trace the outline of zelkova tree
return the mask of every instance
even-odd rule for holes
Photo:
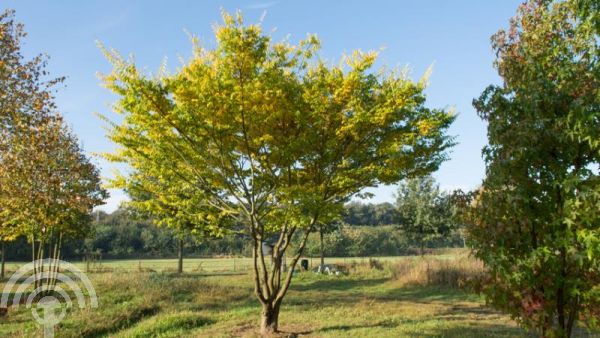
[[[476,255],[483,260],[491,274],[484,290],[491,302],[510,313],[523,324],[543,336],[570,337],[578,320],[583,320],[582,324],[597,325],[600,318],[600,300],[598,295],[600,282],[600,178],[597,170],[600,158],[600,100],[599,31],[595,21],[598,17],[597,7],[581,5],[593,3],[584,1],[528,1],[521,6],[508,31],[501,30],[491,39],[497,55],[496,67],[504,82],[502,86],[489,86],[474,104],[480,115],[488,124],[489,145],[484,148],[484,156],[487,164],[486,177],[472,204],[469,238]]]
[[[110,159],[127,163],[134,172],[154,177],[159,173],[167,173],[173,192],[181,189],[193,193],[196,208],[210,215],[217,230],[219,222],[242,224],[253,245],[254,292],[262,306],[261,333],[266,334],[277,330],[280,307],[292,280],[294,268],[302,253],[309,235],[320,222],[327,223],[338,217],[345,201],[366,187],[395,182],[409,174],[421,174],[435,170],[444,159],[450,140],[444,133],[455,117],[446,111],[425,109],[424,82],[413,83],[402,73],[369,72],[377,56],[373,53],[355,53],[339,66],[330,67],[316,58],[319,42],[313,35],[294,46],[286,42],[275,43],[256,25],[244,25],[241,16],[234,17],[224,14],[224,24],[216,28],[216,47],[210,51],[195,44],[193,58],[174,74],[149,78],[140,73],[133,62],[124,60],[111,51],[107,53],[115,69],[104,78],[107,87],[120,96],[115,110],[123,115],[121,124],[114,124],[109,137],[121,147]],[[284,272],[282,261],[295,234],[299,236],[298,251],[287,255],[290,269]],[[261,244],[267,240],[275,241],[269,265]],[[135,177],[126,176],[115,180],[116,185],[126,189],[135,182]],[[189,203],[189,196],[182,196],[177,203]]]

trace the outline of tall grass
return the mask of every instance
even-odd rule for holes
[[[484,275],[485,271],[482,262],[471,257],[464,256],[453,259],[443,259],[427,257],[401,261],[395,263],[391,265],[392,278],[403,286],[435,286],[451,288],[464,288],[470,286]]]
[[[485,270],[482,262],[474,258],[467,255],[460,255],[451,259],[442,257],[428,256],[408,258],[395,261],[384,261],[371,258],[367,262],[359,263],[354,262],[346,266],[350,274],[367,275],[387,271],[391,276],[390,280],[398,286],[430,286],[457,289],[461,289],[475,287],[477,283],[485,275]]]

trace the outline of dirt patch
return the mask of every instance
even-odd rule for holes
[[[269,336],[269,337],[274,338],[291,338],[302,337],[310,335],[313,331],[311,327],[307,325],[297,324],[291,324],[280,327],[278,332]],[[245,323],[236,326],[230,332],[231,336],[238,337],[250,338],[261,337],[258,324]]]

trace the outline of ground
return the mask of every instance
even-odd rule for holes
[[[455,288],[408,285],[387,269],[371,268],[366,264],[356,268],[347,276],[323,276],[308,272],[298,273],[283,306],[280,321],[281,336],[322,337],[515,337],[525,336],[523,331],[508,317],[485,306],[480,297]],[[254,296],[251,276],[240,267],[237,271],[220,272],[206,268],[193,271],[192,261],[188,261],[188,271],[181,276],[159,269],[177,265],[175,260],[140,262],[104,262],[106,272],[89,274],[99,298],[99,309],[72,309],[65,319],[56,329],[56,337],[209,337],[256,336],[260,309]],[[40,327],[33,321],[30,310],[21,306],[0,319],[0,336],[27,337],[43,336]]]

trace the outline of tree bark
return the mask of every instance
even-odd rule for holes
[[[567,337],[571,337],[573,332],[574,325],[578,314],[579,301],[578,300],[574,302],[574,305],[569,314],[568,321],[567,319],[566,333]]]
[[[270,304],[263,305],[261,316],[261,335],[266,336],[272,335],[277,332],[278,328],[278,318],[280,310],[280,303],[276,302],[272,307]]]
[[[253,254],[254,268],[255,294],[262,305],[261,322],[261,335],[268,336],[278,331],[278,323],[279,309],[291,282],[295,267],[303,251],[307,241],[310,230],[306,231],[298,249],[293,257],[288,271],[282,280],[282,260],[284,256],[295,230],[284,227],[281,232],[280,238],[274,247],[272,255],[273,259],[273,263],[270,271],[268,271],[264,263],[264,253],[262,249],[262,236],[254,234],[253,239],[254,245]]]
[[[182,274],[183,272],[183,248],[184,242],[183,238],[179,238],[178,245],[178,274]]]
[[[320,229],[320,260],[321,270],[323,270],[324,264],[324,241],[323,237],[324,237],[323,233],[323,229]]]
[[[1,259],[0,276],[0,280],[3,280],[5,277],[5,241],[2,241],[1,244],[1,250],[2,250],[1,255]]]

